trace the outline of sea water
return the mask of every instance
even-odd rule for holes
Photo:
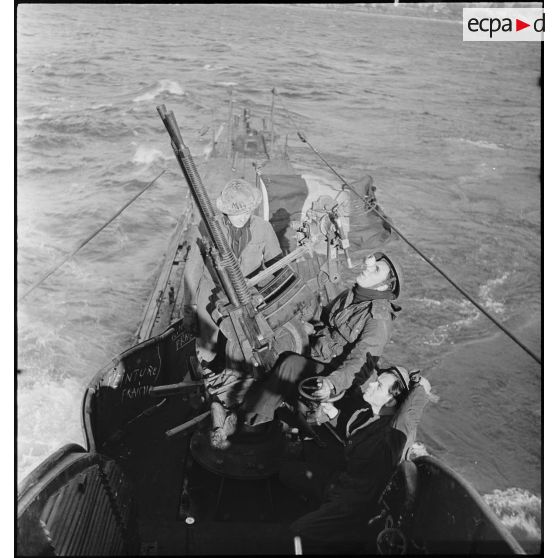
[[[17,270],[20,295],[71,252],[162,170],[167,171],[144,195],[18,305],[17,460],[19,479],[65,442],[84,443],[80,425],[81,398],[87,382],[100,367],[129,346],[171,234],[185,203],[186,189],[155,106],[164,102],[176,115],[186,142],[202,165],[213,131],[227,120],[227,87],[233,86],[236,106],[249,105],[256,116],[267,116],[273,86],[278,90],[274,125],[299,172],[335,182],[335,178],[294,133],[292,121],[347,181],[373,175],[381,206],[408,238],[539,356],[541,351],[541,194],[540,179],[541,91],[539,85],[541,54],[539,43],[465,43],[459,22],[399,17],[395,6],[391,15],[276,5],[67,5],[27,4],[17,9]],[[520,539],[535,541],[541,537],[541,368],[402,241],[396,247],[404,269],[402,308],[385,359],[423,370],[441,399],[426,409],[419,435],[427,450],[465,476]]]

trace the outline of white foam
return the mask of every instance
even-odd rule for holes
[[[18,126],[29,120],[44,120],[49,119],[53,117],[53,113],[50,113],[44,112],[37,116],[33,115],[21,116],[17,118],[17,124]]]
[[[480,318],[481,314],[468,300],[445,299],[438,301],[426,298],[416,298],[415,300],[422,306],[439,308],[441,310],[447,311],[447,315],[455,316],[457,319],[439,326],[432,330],[424,340],[425,344],[432,346],[439,346],[446,343],[451,334],[471,326]]]
[[[48,63],[43,63],[37,64],[32,67],[31,72],[34,72],[35,70],[44,68],[48,69],[52,68],[52,64],[47,62]]]
[[[414,298],[413,300],[417,302],[420,306],[426,306],[430,307],[434,306],[438,307],[442,305],[442,301],[438,299],[418,298]]]
[[[158,81],[155,85],[150,87],[144,92],[133,99],[134,102],[148,101],[153,99],[163,92],[167,92],[174,95],[185,95],[184,91],[179,84],[174,81],[166,79],[163,79]]]
[[[51,453],[63,445],[72,442],[83,445],[84,441],[80,426],[80,414],[81,400],[83,393],[83,382],[76,378],[52,379],[46,373],[31,385],[27,384],[26,379],[27,372],[23,372],[20,382],[25,384],[18,389],[18,465],[19,481]]]
[[[509,276],[509,272],[505,272],[501,277],[489,280],[479,288],[479,294],[484,305],[487,308],[496,314],[502,315],[505,310],[505,305],[492,299],[495,288],[505,283]]]
[[[493,511],[518,540],[541,540],[541,500],[539,496],[531,493],[527,490],[518,488],[510,488],[505,490],[495,490],[491,493],[483,496],[484,499]]]
[[[414,442],[411,446],[410,451],[414,459],[416,457],[430,455],[426,447],[423,443],[419,442]]]
[[[149,146],[140,145],[137,149],[132,160],[133,163],[138,164],[144,164],[149,165],[158,160],[166,160],[171,158],[166,156],[159,150]]]
[[[495,143],[490,142],[483,140],[474,140],[463,138],[450,138],[451,140],[470,145],[480,148],[484,149],[497,150],[503,150],[503,147]]]
[[[94,110],[105,108],[109,108],[113,106],[112,103],[98,103],[100,104],[95,104],[91,106],[91,109]]]

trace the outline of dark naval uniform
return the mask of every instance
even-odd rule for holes
[[[344,470],[325,474],[324,469],[313,471],[314,465],[297,462],[286,463],[280,475],[284,483],[321,501],[320,507],[314,511],[301,517],[291,525],[292,533],[302,537],[304,550],[312,551],[317,545],[333,552],[352,551],[351,544],[364,540],[364,532],[367,522],[375,513],[375,505],[401,458],[407,443],[414,440],[418,424],[427,401],[427,394],[423,387],[419,385],[412,390],[395,415],[374,415],[370,406],[365,401],[362,408],[355,411],[347,423]]]
[[[353,382],[365,363],[362,381],[369,377],[391,336],[393,327],[392,323],[400,308],[392,302],[393,294],[389,291],[373,291],[356,287],[343,292],[326,307],[323,313],[324,327],[316,335],[313,344],[312,359],[293,353],[284,353],[267,378],[254,386],[245,399],[244,406],[247,424],[255,425],[273,420],[274,413],[283,400],[288,400],[296,394],[298,382],[306,377],[325,374],[330,370],[335,370],[326,377],[331,381],[337,394],[348,388]]]
[[[392,335],[393,321],[401,308],[391,301],[393,297],[389,291],[373,291],[356,287],[343,292],[324,309],[323,318],[325,326],[318,334],[312,349],[312,358],[325,363],[340,361],[334,372],[328,376],[337,394],[349,387],[365,361],[368,365],[371,373]],[[366,297],[358,294],[362,292],[368,293]]]

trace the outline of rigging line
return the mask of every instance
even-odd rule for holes
[[[392,222],[381,214],[375,207],[371,206],[366,212],[373,211],[379,217],[400,236],[403,241],[409,246],[425,261],[442,276],[480,311],[488,318],[502,331],[512,340],[535,360],[541,365],[541,358],[526,346],[502,324],[497,320],[452,279],[438,266],[410,241],[401,232]],[[367,205],[369,205],[369,201],[362,196],[353,188],[346,181],[325,159],[311,144],[298,128],[280,98],[281,103],[296,131],[298,136],[302,143],[307,144],[310,148],[339,179],[343,186],[347,188]]]
[[[79,245],[72,253],[67,256],[57,265],[32,285],[23,295],[18,298],[18,303],[22,300],[56,271],[65,263],[70,259],[82,248],[113,221],[130,205],[157,181],[166,171],[165,169],[145,187],[123,206],[118,211],[118,212],[93,233],[83,241]]]

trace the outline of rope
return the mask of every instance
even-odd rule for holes
[[[18,303],[22,300],[45,281],[49,277],[78,252],[82,248],[113,221],[130,205],[157,181],[167,170],[164,170],[145,187],[122,207],[118,212],[93,233],[83,241],[79,245],[72,253],[67,256],[57,265],[43,276],[28,289],[22,296],[18,298]]]
[[[366,212],[373,211],[384,222],[399,235],[402,240],[410,247],[425,261],[441,275],[467,299],[513,341],[535,360],[542,365],[541,358],[532,351],[526,346],[502,324],[497,320],[452,279],[438,266],[410,241],[406,237],[392,222],[385,217],[374,207],[370,207]],[[365,206],[369,204],[368,200],[355,191],[347,182],[329,163],[307,139],[300,130],[291,117],[281,98],[279,97],[282,106],[286,113],[288,118],[294,127],[301,142],[309,146],[309,147],[342,183],[343,188],[347,188],[356,196],[365,203]]]

